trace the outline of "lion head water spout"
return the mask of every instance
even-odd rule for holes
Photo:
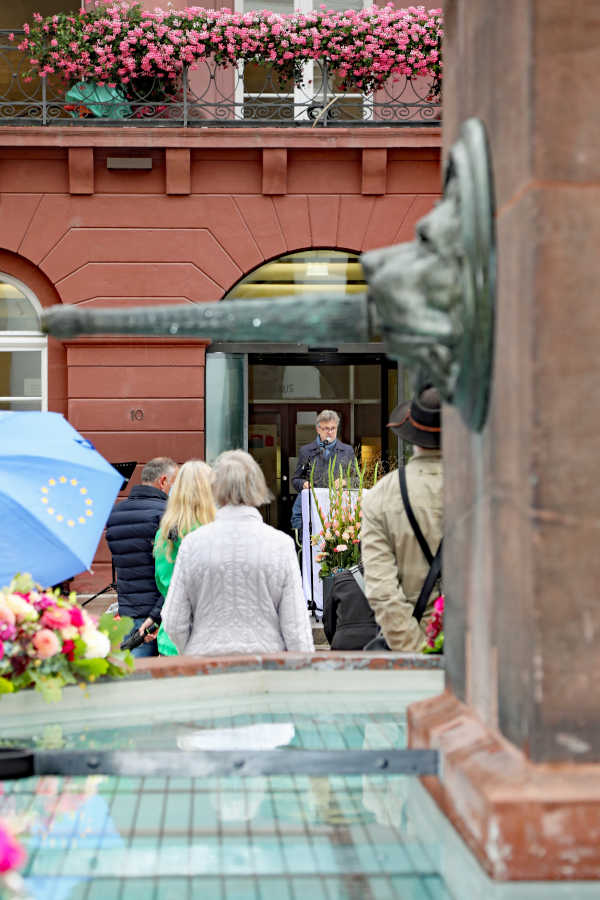
[[[367,342],[382,333],[387,354],[437,386],[446,401],[456,405],[468,427],[481,432],[486,420],[491,382],[495,283],[495,247],[492,186],[488,146],[482,122],[472,118],[463,125],[460,138],[452,148],[446,168],[444,196],[433,211],[419,221],[415,242],[368,252],[361,258],[369,288],[368,294],[330,296],[316,293],[270,300],[237,300],[226,304],[206,303],[120,309],[80,309],[75,306],[53,307],[43,315],[43,329],[61,339],[84,334],[136,334],[210,338],[218,341],[322,344]]]

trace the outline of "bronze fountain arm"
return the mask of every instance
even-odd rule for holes
[[[280,342],[319,345],[346,342],[366,342],[376,333],[375,309],[367,303],[367,294],[322,295],[308,293],[265,300],[232,300],[220,303],[212,302],[193,303],[152,307],[144,306],[125,308],[81,308],[76,305],[54,306],[43,314],[43,329],[55,337],[67,339],[84,334],[125,334],[186,337],[198,337],[227,342]]]

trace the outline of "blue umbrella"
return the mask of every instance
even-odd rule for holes
[[[15,574],[26,571],[44,587],[59,583],[89,568],[97,548],[104,526],[123,481],[122,476],[60,414],[48,412],[8,412],[0,415],[0,586],[8,585]]]

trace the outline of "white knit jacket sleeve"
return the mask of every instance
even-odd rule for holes
[[[166,632],[177,648],[179,655],[183,653],[191,633],[193,617],[191,599],[186,586],[188,565],[186,541],[183,541],[178,552],[170,584],[161,615],[163,625]]]
[[[314,652],[314,644],[310,619],[302,587],[301,577],[293,542],[290,538],[285,544],[284,561],[284,573],[281,599],[279,609],[279,616],[281,632],[285,642],[286,650],[302,652]]]

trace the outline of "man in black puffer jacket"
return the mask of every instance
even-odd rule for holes
[[[135,629],[142,631],[154,622],[160,623],[162,606],[164,599],[158,590],[155,579],[155,563],[153,555],[154,538],[166,506],[167,497],[178,470],[177,463],[167,457],[158,457],[147,463],[142,469],[141,484],[132,487],[128,498],[115,505],[107,522],[106,537],[116,571],[119,615],[133,617]],[[154,656],[158,654],[156,639],[142,644],[132,652],[135,657]]]

